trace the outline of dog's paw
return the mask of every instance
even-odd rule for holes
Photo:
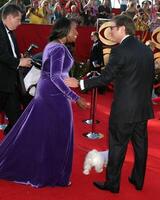
[[[99,165],[94,166],[95,171],[98,173],[104,172],[103,171],[103,164],[101,163],[99,163]]]
[[[103,172],[103,168],[97,168],[99,169],[95,168],[95,170],[98,174],[99,173]]]
[[[83,170],[83,174],[88,175],[89,175],[90,171],[89,173],[89,170],[85,170],[87,169]]]

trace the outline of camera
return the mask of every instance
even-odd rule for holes
[[[35,66],[36,68],[40,69],[41,68],[42,60],[41,56],[37,57],[38,56],[32,56],[32,50],[34,49],[38,49],[39,47],[35,44],[31,44],[28,48],[24,54],[24,57],[29,57],[33,60],[31,60],[31,64]]]
[[[31,64],[35,66],[36,68],[41,69],[42,61],[41,60],[37,60],[33,58],[32,59]]]
[[[28,48],[24,54],[24,57],[32,57],[32,50],[34,49],[38,49],[39,47],[37,45],[33,44],[31,44]]]

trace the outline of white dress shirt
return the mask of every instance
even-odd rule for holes
[[[9,32],[11,32],[6,28],[5,28],[10,42],[13,54],[16,59],[18,57],[16,53],[15,48],[13,41]]]

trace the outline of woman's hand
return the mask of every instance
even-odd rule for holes
[[[75,88],[79,87],[79,81],[76,79],[72,77],[69,77],[64,80],[65,83],[68,87]]]
[[[86,109],[90,107],[90,103],[89,102],[85,102],[87,101],[83,98],[81,96],[76,103],[77,103],[80,108],[85,109]]]

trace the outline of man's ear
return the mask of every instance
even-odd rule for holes
[[[121,32],[126,34],[126,30],[125,26],[121,26],[120,29],[121,27]]]

